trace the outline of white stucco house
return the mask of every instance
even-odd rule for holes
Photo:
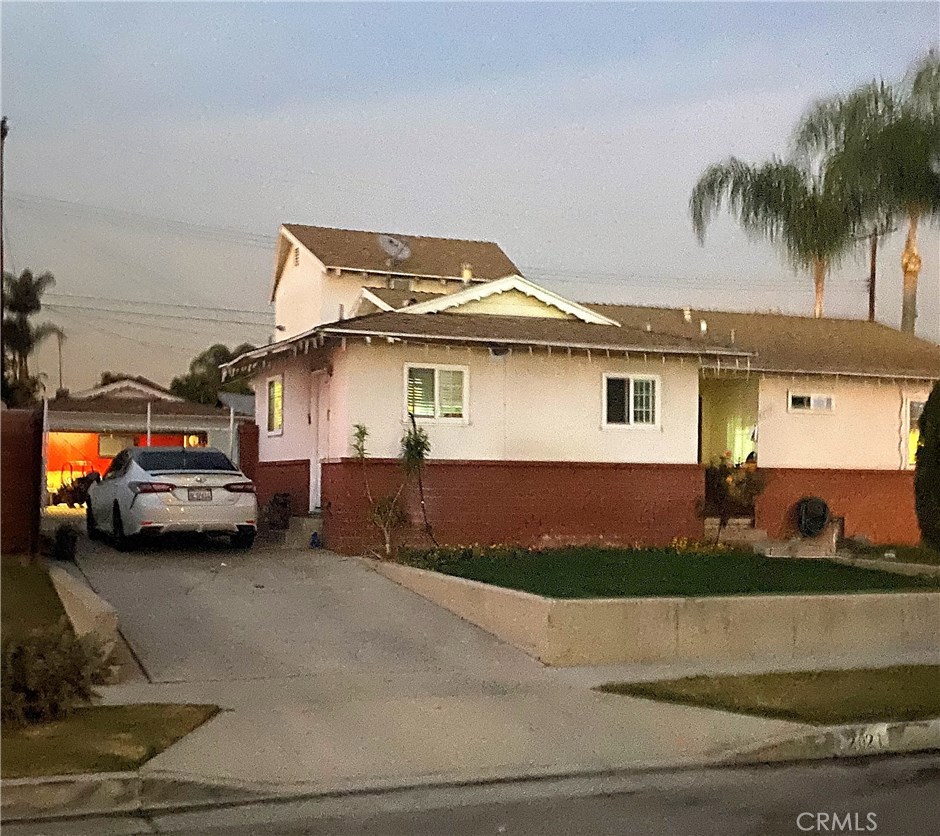
[[[917,416],[940,372],[940,346],[873,322],[765,314],[577,303],[528,281],[494,243],[285,225],[280,231],[271,296],[277,315],[275,341],[230,363],[225,372],[251,372],[257,399],[258,469],[290,487],[303,511],[323,508],[327,545],[346,551],[361,547],[361,476],[350,460],[353,425],[368,426],[370,455],[390,469],[411,413],[430,435],[429,497],[443,520],[439,534],[448,540],[657,542],[701,533],[696,507],[702,493],[702,464],[728,451],[737,462],[752,456],[770,477],[756,510],[759,525],[776,535],[786,532],[791,506],[804,494],[820,495],[845,519],[845,530],[882,541],[908,542],[917,540],[911,487]]]

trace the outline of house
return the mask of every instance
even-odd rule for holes
[[[109,383],[74,393],[63,393],[48,402],[46,457],[46,488],[51,496],[60,486],[92,470],[104,474],[116,454],[128,446],[150,444],[156,446],[216,446],[238,459],[237,425],[249,419],[230,410],[189,402],[173,394],[167,389],[143,377],[122,376]]]
[[[845,522],[845,532],[884,542],[917,542],[912,485],[917,415],[940,372],[940,346],[871,322],[780,315],[578,303],[523,278],[495,244],[332,230],[300,235],[311,227],[281,228],[273,290],[278,339],[235,360],[225,370],[252,373],[257,399],[259,480],[293,492],[295,508],[323,508],[325,543],[340,551],[359,551],[372,533],[368,530],[361,470],[350,457],[354,424],[366,425],[373,491],[398,479],[396,457],[411,414],[429,433],[432,454],[424,485],[436,534],[444,542],[519,542],[531,545],[568,542],[667,543],[675,537],[702,537],[703,464],[729,451],[736,462],[754,456],[769,482],[755,509],[756,524],[776,537],[791,532],[793,504],[804,495],[820,495]]]

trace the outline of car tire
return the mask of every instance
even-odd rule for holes
[[[86,527],[87,535],[90,540],[101,540],[101,530],[99,529],[92,510],[90,500],[86,506]]]
[[[125,552],[132,550],[134,543],[133,539],[125,533],[119,507],[115,503],[113,514],[113,542],[114,546],[118,551]]]
[[[251,549],[255,540],[256,535],[256,531],[241,531],[236,534],[231,535],[231,545],[235,548],[245,550]]]

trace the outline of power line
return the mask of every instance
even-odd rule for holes
[[[75,294],[51,292],[43,298],[70,299],[78,299],[111,302],[115,304],[142,305],[148,305],[152,304],[166,307],[193,310],[207,310],[240,314],[252,314],[262,316],[272,316],[274,312],[255,309],[245,309],[198,305],[183,303],[173,303],[151,300],[133,300],[100,295],[86,294]]]
[[[141,312],[86,305],[67,304],[55,302],[49,302],[47,307],[67,310],[86,311],[96,313],[109,313],[151,318],[152,317],[189,321],[204,322],[227,325],[239,325],[270,329],[273,324],[237,319],[231,319],[204,317],[180,314],[158,313],[149,311]],[[146,325],[146,323],[135,323],[141,325]]]

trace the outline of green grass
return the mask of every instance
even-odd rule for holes
[[[857,557],[876,559],[884,559],[885,552],[894,552],[894,561],[901,563],[913,563],[940,566],[940,552],[925,545],[920,546],[871,545],[867,546],[850,546],[850,551]]]
[[[940,717],[940,665],[913,665],[876,669],[860,669],[836,671],[813,671],[733,676],[698,676],[666,681],[645,683],[610,683],[596,689],[610,693],[704,707],[738,713],[771,717],[819,725],[834,725],[867,722],[914,721]]]
[[[47,572],[39,566],[31,564],[21,565],[16,558],[4,558],[0,568],[0,626],[4,638],[26,634],[32,630],[53,626],[65,615],[58,595]]]
[[[630,597],[695,597],[748,594],[792,594],[940,590],[940,578],[912,577],[838,564],[829,561],[765,558],[744,552],[698,555],[667,549],[610,549],[581,547],[441,560],[432,567],[444,573],[490,584],[557,598]]]
[[[73,714],[62,720],[15,729],[3,729],[2,762],[3,779],[79,773],[133,770],[211,718],[219,710],[215,705],[135,704],[116,706],[94,706],[77,709]]]

